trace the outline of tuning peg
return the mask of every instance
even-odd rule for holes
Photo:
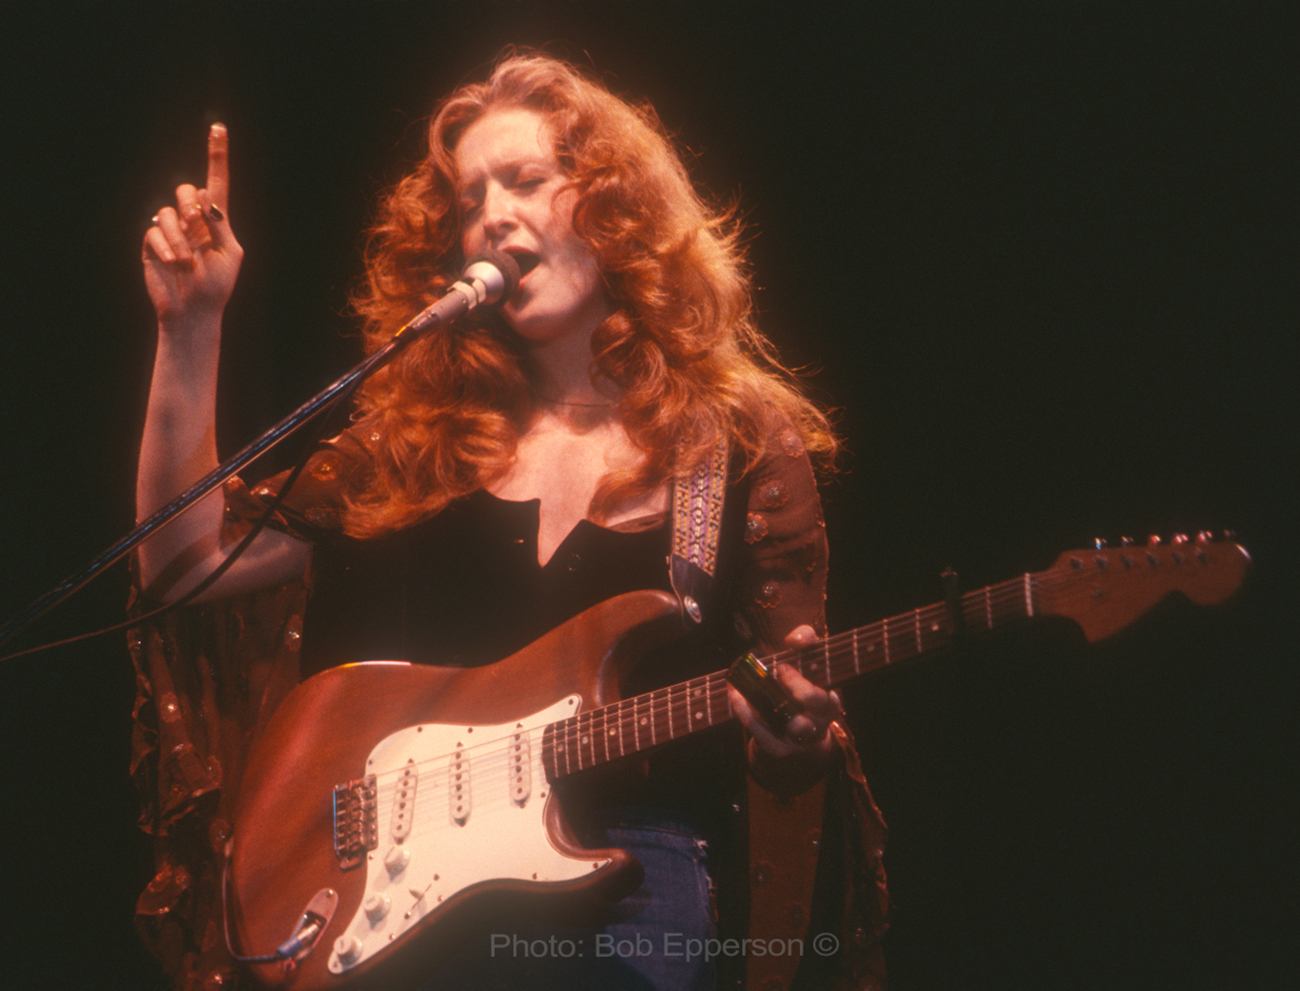
[[[1147,542],[1148,547],[1158,547],[1162,542],[1159,535],[1149,535]]]
[[[1134,542],[1132,538],[1124,535],[1121,539],[1121,547],[1128,547],[1132,546]]]
[[[1094,545],[1097,550],[1103,550],[1107,548],[1107,543],[1105,539],[1101,538],[1094,538]]]
[[[1188,543],[1190,538],[1185,534],[1175,534],[1172,538],[1172,543],[1176,545],[1180,545]]]
[[[1213,542],[1213,534],[1207,530],[1203,530],[1198,532],[1196,539],[1198,543],[1205,544]]]

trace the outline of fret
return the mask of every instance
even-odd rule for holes
[[[651,698],[652,743],[657,743],[671,738],[671,718],[670,697],[667,689],[659,689],[652,693]],[[661,719],[666,721],[667,725],[661,724]]]
[[[668,739],[676,739],[679,735],[683,735],[686,730],[684,726],[679,730],[677,717],[683,706],[684,689],[679,685],[669,690],[667,711],[668,719]]]
[[[614,707],[614,722],[607,732],[607,741],[616,743],[618,748],[618,756],[624,756],[627,752],[624,742],[623,731],[624,705],[620,703]]]
[[[857,675],[861,674],[861,670],[859,650],[859,642],[858,635],[859,631],[856,629],[851,632],[852,653],[854,674]]]
[[[983,591],[984,595],[986,621],[988,630],[993,630],[994,626],[992,611],[991,586],[986,586]]]
[[[888,626],[887,621],[880,624],[881,630],[881,639],[884,663],[887,665],[891,663],[890,648]]]
[[[640,703],[640,697],[636,697],[632,700],[633,712],[633,727],[634,745],[637,752],[643,749],[643,745],[641,741],[640,729],[644,716],[637,711]]]
[[[582,740],[588,751],[588,761],[585,765],[580,762],[580,768],[594,766],[598,763],[595,746],[597,734],[594,724],[594,713],[588,713],[583,718],[583,729]]]
[[[684,736],[693,732],[692,719],[692,711],[693,703],[691,682],[682,685],[676,708],[680,719],[681,730],[678,735]]]
[[[921,628],[921,611],[919,607],[914,610],[915,639],[917,655],[924,653]]]
[[[1025,573],[1024,578],[1024,596],[1025,600],[1026,614],[1029,618],[1033,618],[1034,612],[1032,593],[1032,577],[1030,573]]]
[[[883,629],[886,639],[886,657],[890,663],[905,659],[909,656],[907,652],[908,640],[904,632],[896,628],[901,620],[905,621],[904,617],[895,617],[884,622]]]
[[[547,728],[545,738],[549,744],[548,752],[550,757],[549,776],[553,778],[568,771],[566,737],[568,720],[564,720]],[[562,758],[564,762],[564,772],[560,771]]]
[[[592,729],[593,749],[598,741],[604,758],[597,759],[596,763],[606,763],[614,756],[610,753],[608,729],[609,717],[607,709],[602,708],[593,711],[592,715],[593,721]]]

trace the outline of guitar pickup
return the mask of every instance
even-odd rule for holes
[[[510,791],[511,800],[519,807],[523,807],[528,801],[531,791],[531,749],[528,731],[522,729],[511,736],[508,756]]]
[[[413,759],[409,760],[399,775],[395,790],[391,818],[391,835],[394,842],[401,843],[409,836],[414,812],[419,773]]]
[[[464,826],[469,819],[471,808],[471,789],[470,785],[471,763],[462,743],[457,743],[455,752],[450,759],[448,769],[449,810],[451,819],[456,825]]]
[[[366,853],[378,847],[377,785],[374,774],[335,786],[333,791],[334,827],[334,845],[341,869],[348,870],[363,863]]]

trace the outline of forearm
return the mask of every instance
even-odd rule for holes
[[[159,325],[159,334],[137,475],[137,517],[143,520],[216,467],[215,418],[217,371],[220,340],[220,317],[204,315],[185,328]],[[218,549],[222,510],[222,493],[212,493],[150,538],[139,550],[141,577],[146,589],[171,562],[183,557],[202,560]]]

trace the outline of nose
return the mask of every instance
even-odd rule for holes
[[[489,183],[485,190],[481,218],[483,234],[489,246],[496,246],[514,227],[516,222],[514,216],[512,200],[508,191],[498,183]]]

